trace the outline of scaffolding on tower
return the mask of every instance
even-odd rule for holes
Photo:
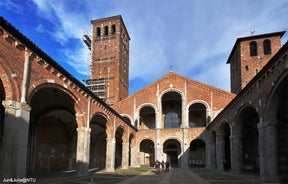
[[[104,78],[99,78],[95,79],[87,79],[82,81],[86,84],[84,85],[97,96],[105,102],[106,102],[107,96],[107,80]]]

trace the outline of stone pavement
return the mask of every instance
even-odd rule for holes
[[[53,178],[41,180],[38,180],[37,183],[42,183],[65,184],[93,184],[91,183],[100,184],[162,184],[223,184],[279,184],[276,182],[262,182],[259,180],[259,176],[248,174],[250,175],[234,175],[228,172],[223,172],[215,170],[208,169],[202,168],[184,169],[180,168],[172,168],[168,173],[163,171],[159,174],[154,173],[152,170],[143,173],[137,176],[128,176],[112,173],[99,173],[97,172],[86,177],[70,177],[54,179]]]

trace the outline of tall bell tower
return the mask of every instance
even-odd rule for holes
[[[238,94],[255,76],[270,60],[278,51],[281,47],[281,37],[285,34],[285,30],[280,32],[277,32],[265,34],[257,35],[253,35],[246,37],[238,38],[235,43],[227,62],[230,66],[231,92]]]
[[[87,39],[84,38],[84,42],[91,42],[90,47],[92,58],[90,68],[90,79],[85,81],[87,86],[93,92],[100,98],[105,101],[108,105],[113,106],[116,102],[120,101],[128,96],[129,80],[129,44],[130,38],[122,18],[121,15],[106,18],[98,19],[91,21],[92,25],[92,38],[91,40],[86,36]]]

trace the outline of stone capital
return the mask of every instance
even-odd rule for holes
[[[27,104],[22,102],[18,102],[11,100],[5,100],[7,101],[3,101],[2,104],[5,108],[10,109],[8,108],[12,109],[19,110],[31,111],[31,107]]]
[[[231,135],[230,138],[230,140],[241,139],[242,137],[242,135],[240,134],[234,134],[236,135]]]
[[[91,128],[85,127],[78,127],[77,130],[77,132],[89,132],[90,133],[91,132]]]

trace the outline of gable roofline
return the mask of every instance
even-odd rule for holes
[[[231,97],[232,100],[236,95],[235,94],[228,91],[222,90],[224,89],[219,88],[206,84],[202,82],[197,81],[187,77],[177,74],[172,71],[170,71],[170,72],[166,74],[160,78],[156,80],[144,87],[134,93],[122,100],[116,103],[117,104],[119,104],[127,100],[132,98],[143,91],[152,86],[157,84],[158,83],[162,80],[170,76],[176,76],[181,78],[186,81],[189,81],[193,83],[198,85],[199,86],[203,86],[203,88],[208,89],[210,89],[212,91],[218,92]]]
[[[279,37],[282,38],[282,36],[287,32],[285,31],[280,31],[278,32],[269,33],[265,34],[262,34],[250,36],[237,38],[237,39],[234,45],[230,54],[226,63],[227,64],[229,64],[232,57],[237,47],[240,42],[249,40],[262,38],[267,37],[281,36]]]
[[[29,39],[25,36],[17,29],[5,19],[1,16],[0,17],[0,26],[12,35],[23,44],[33,52],[48,63],[53,67],[63,74],[65,75],[65,77],[75,84],[84,91],[90,96],[102,105],[119,118],[125,122],[129,126],[136,130],[137,130],[135,127],[126,122],[126,120],[117,112],[111,107],[98,97],[92,92],[83,84],[71,74],[49,56],[34,43]]]

